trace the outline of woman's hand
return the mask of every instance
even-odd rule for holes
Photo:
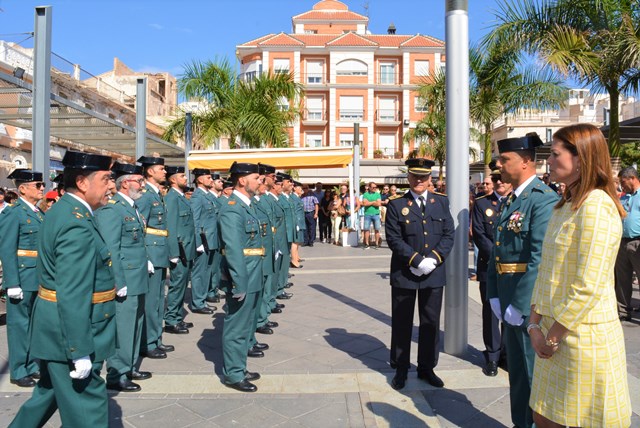
[[[552,354],[548,354],[548,350],[545,349],[546,345],[545,344],[546,339],[542,331],[538,328],[531,330],[529,334],[531,344],[537,356],[544,359],[550,358]]]

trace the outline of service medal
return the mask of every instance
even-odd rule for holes
[[[491,217],[494,215],[494,211],[490,208],[487,208],[485,212],[485,214],[487,217]]]
[[[404,207],[401,212],[402,215],[407,216],[409,213],[409,209],[408,207]]]

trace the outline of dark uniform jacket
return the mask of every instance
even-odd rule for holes
[[[219,248],[218,217],[217,213],[219,209],[216,206],[215,197],[210,192],[206,191],[201,188],[197,188],[191,196],[190,203],[193,213],[196,234],[195,235],[195,244],[196,248],[203,244],[201,236],[204,234],[207,244],[207,250],[215,250]]]
[[[153,230],[148,230],[145,236],[145,242],[147,249],[148,256],[155,268],[169,267],[169,256],[167,240],[167,236],[161,232],[166,231],[167,227],[166,222],[166,211],[163,199],[160,194],[147,184],[142,196],[136,202],[138,211],[148,224],[145,225]]]
[[[423,219],[421,208],[414,198],[411,192],[407,192],[403,197],[390,201],[388,205],[385,226],[386,237],[389,247],[392,251],[390,281],[392,286],[402,288],[412,289],[435,288],[444,286],[446,282],[444,262],[453,246],[454,238],[454,225],[449,208],[449,201],[445,195],[436,193],[428,193],[426,199],[426,212]],[[427,257],[435,259],[437,264],[435,270],[428,275],[416,276],[410,272],[410,267],[417,268],[422,260]]]
[[[482,282],[486,282],[487,278],[487,268],[490,255],[494,242],[494,224],[497,222],[501,205],[499,198],[494,191],[491,194],[478,197],[475,201],[472,213],[472,237],[474,242],[478,249],[477,272],[476,272],[478,281]],[[507,201],[505,197],[502,201]]]
[[[279,202],[280,198],[276,199],[275,195],[268,193],[262,197],[270,204],[273,213],[274,239],[274,257],[279,250],[283,255],[288,254],[288,250],[286,216],[284,208]]]
[[[172,187],[164,198],[167,215],[167,227],[169,234],[168,240],[169,254],[170,259],[181,257],[179,245],[184,248],[186,259],[190,261],[194,260],[196,255],[195,234],[195,227],[193,215],[189,202],[186,198]]]

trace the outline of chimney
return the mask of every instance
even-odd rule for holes
[[[389,26],[387,32],[390,35],[392,35],[396,33],[396,28],[392,22]]]

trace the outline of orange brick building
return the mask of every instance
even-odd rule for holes
[[[445,49],[443,41],[424,35],[396,35],[392,24],[386,35],[369,34],[367,17],[349,10],[346,4],[336,0],[320,0],[311,10],[292,17],[293,32],[267,35],[237,46],[237,55],[241,65],[241,72],[246,80],[268,70],[275,71],[293,72],[295,79],[305,87],[305,96],[301,102],[304,116],[290,128],[290,144],[294,147],[328,147],[349,146],[353,144],[353,122],[359,122],[363,158],[403,158],[414,148],[414,142],[404,143],[403,136],[424,114],[425,105],[417,96],[418,83],[444,67]]]

